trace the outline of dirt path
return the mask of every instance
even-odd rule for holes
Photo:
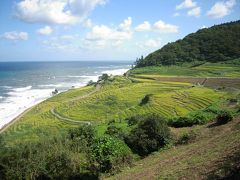
[[[60,115],[60,114],[56,112],[55,108],[52,108],[50,111],[52,115],[59,119],[69,123],[69,122],[72,123],[85,124],[89,125],[92,123],[89,121],[80,121],[79,119],[79,121],[69,118],[64,117]],[[101,89],[101,85],[99,84],[97,84],[95,90],[89,93],[82,96],[69,99],[65,101],[63,101],[64,103],[77,100],[83,99],[90,96],[91,95],[97,92]]]
[[[56,117],[61,120],[66,121],[71,123],[84,124],[90,125],[92,123],[88,121],[78,121],[68,118],[63,117],[59,114],[57,112],[56,113],[54,109],[51,109],[51,113]]]

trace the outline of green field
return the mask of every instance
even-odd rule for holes
[[[206,63],[197,65],[191,64],[184,64],[181,66],[153,66],[134,69],[131,73],[133,75],[143,75],[141,74],[148,75],[159,75],[164,77],[165,76],[180,76],[187,77],[185,76],[198,77],[240,77],[240,70],[239,72],[240,67],[239,63],[236,63],[240,60],[234,60],[237,62],[233,64],[219,63]]]
[[[114,120],[118,126],[123,127],[127,127],[126,118],[137,115],[141,115],[149,113],[154,113],[167,118],[172,118],[178,116],[184,116],[191,112],[208,107],[209,106],[223,101],[228,97],[226,92],[218,91],[200,86],[193,86],[189,83],[177,82],[164,82],[146,79],[142,79],[122,77],[115,77],[115,78],[108,80],[97,92],[95,87],[90,86],[65,92],[53,97],[34,107],[27,113],[6,130],[3,133],[5,139],[8,144],[13,144],[25,141],[31,141],[52,136],[58,136],[65,133],[69,129],[81,124],[81,121],[88,121],[98,125],[100,133],[106,129],[108,121]],[[80,124],[62,120],[58,118],[51,113],[52,109],[61,116],[75,121],[79,121]],[[151,94],[150,101],[145,105],[140,106],[140,102],[147,94]]]
[[[239,116],[240,86],[238,72],[239,66],[231,65],[229,63],[223,71],[223,64],[205,64],[193,68],[170,66],[172,67],[152,67],[137,69],[133,69],[124,76],[120,76],[110,77],[106,80],[96,85],[88,86],[76,89],[72,89],[54,96],[47,100],[29,109],[16,119],[8,126],[0,131],[6,147],[14,148],[23,146],[20,144],[32,144],[39,142],[48,142],[52,140],[56,143],[60,139],[64,140],[55,147],[57,152],[63,150],[68,147],[72,148],[71,141],[65,139],[69,134],[69,130],[75,129],[84,123],[92,124],[98,138],[106,137],[106,130],[112,125],[120,129],[124,135],[129,135],[135,125],[129,125],[127,120],[131,117],[138,116],[142,117],[149,114],[156,114],[164,118],[168,123],[173,139],[168,145],[170,149],[164,149],[149,156],[139,161],[139,155],[130,152],[134,157],[135,168],[128,169],[112,178],[117,179],[126,179],[124,177],[149,179],[147,177],[160,178],[190,177],[189,172],[196,170],[192,166],[198,168],[196,178],[209,171],[199,167],[206,166],[209,170],[212,166],[221,167],[221,162],[225,162],[224,157],[226,151],[231,156],[236,154],[230,150],[238,147],[239,132],[235,129],[237,122],[239,125],[239,118],[232,123],[228,124],[230,128],[224,128],[224,126],[211,128],[208,127],[215,119],[218,112],[223,109],[231,112],[235,116]],[[93,172],[83,168],[88,162],[88,155],[89,151],[81,151],[67,150],[71,157],[77,160],[82,169],[78,172]],[[195,143],[179,146],[171,143],[176,143],[185,134],[191,134],[192,132],[196,133]],[[181,125],[181,118],[187,118],[192,123],[193,127],[179,126],[174,126],[173,123]],[[212,78],[216,71],[221,71],[226,73],[221,76]],[[177,159],[180,158],[179,165],[174,159],[172,162],[172,157]],[[230,77],[225,78],[230,74],[234,74],[234,78]],[[107,177],[106,173],[101,174],[103,178]],[[200,118],[198,122],[194,124],[196,118]],[[229,146],[226,142],[234,142]],[[206,173],[204,177],[210,176]],[[208,74],[208,79],[204,75]],[[190,167],[190,171],[185,170]],[[209,147],[210,151],[206,151]],[[216,161],[220,158],[220,162]],[[165,168],[165,164],[169,165]],[[126,144],[123,145],[128,148]]]

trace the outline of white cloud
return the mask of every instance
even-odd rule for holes
[[[133,18],[129,17],[123,21],[124,22],[119,25],[120,30],[127,31],[129,31],[132,24],[132,19]]]
[[[189,16],[200,17],[201,12],[201,8],[199,7],[195,7],[197,8],[194,8],[189,11],[188,11],[187,15]]]
[[[89,1],[83,0],[23,0],[16,4],[16,17],[24,21],[32,23],[41,22],[39,23],[61,24],[73,24],[84,21],[88,16],[95,8],[98,5],[104,5],[106,2],[106,0],[87,0]]]
[[[135,29],[135,31],[141,32],[142,31],[147,31],[151,30],[151,26],[149,22],[148,21],[144,21],[142,24],[138,25]]]
[[[180,15],[180,13],[177,12],[172,15],[175,17],[181,16]]]
[[[106,46],[117,46],[121,45],[124,41],[129,40],[132,38],[132,34],[131,27],[132,21],[131,17],[130,17],[125,20],[119,26],[115,28],[111,28],[105,25],[99,25],[93,26],[91,32],[87,33],[87,35],[85,39],[85,44],[89,47],[93,47],[102,48]]]
[[[28,40],[28,33],[26,32],[19,32],[14,31],[10,32],[6,32],[2,35],[0,36],[3,38],[9,40]]]
[[[145,41],[144,45],[151,48],[155,48],[160,47],[161,43],[159,39],[156,40],[152,39],[147,39],[149,40]]]
[[[158,32],[165,33],[177,33],[179,28],[178,26],[174,25],[168,24],[160,20],[154,24],[155,31],[156,29]]]
[[[83,22],[83,25],[88,28],[90,28],[94,25],[93,24],[91,19],[87,19],[87,20]]]
[[[38,32],[39,34],[44,35],[50,35],[53,31],[53,30],[50,26],[46,26],[44,27],[39,29]]]
[[[79,50],[78,43],[80,40],[80,39],[79,35],[63,35],[61,36],[53,37],[47,40],[44,40],[43,43],[46,47],[50,49],[57,50],[71,51],[71,52]]]
[[[132,34],[130,31],[121,31],[114,29],[109,28],[109,27],[104,25],[100,25],[100,26],[97,25],[93,27],[91,32],[87,34],[87,38],[85,39],[90,40],[96,41],[101,40],[126,40],[131,38]]]
[[[193,0],[184,0],[182,3],[176,6],[176,10],[184,9],[196,7],[197,3],[192,1]]]
[[[201,29],[209,28],[206,26],[204,25],[201,27],[199,28]]]
[[[232,9],[235,5],[236,4],[236,0],[228,0],[226,1],[222,1],[216,2],[213,6],[207,13],[208,16],[214,18],[221,18],[229,14],[230,14],[230,13]]]

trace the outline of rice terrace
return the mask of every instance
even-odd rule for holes
[[[132,63],[88,62],[0,62],[0,83],[5,83],[0,89],[0,112],[4,118],[0,119],[2,127],[0,131],[0,180],[11,180],[80,179],[121,179],[125,180],[174,179],[240,179],[240,33],[240,20],[229,22],[202,28],[197,27],[197,31],[173,42],[169,41],[161,48],[137,59]],[[172,33],[178,32],[178,28],[170,24],[166,24],[161,20],[152,25],[147,21],[131,30],[132,18],[129,17],[113,29],[114,23],[109,27],[92,24],[91,19],[84,19],[83,27],[93,29],[82,39],[79,34],[72,36],[68,35],[50,38],[49,41],[45,40],[44,44],[51,44],[52,48],[68,49],[77,44],[76,39],[82,42],[86,48],[79,45],[72,49],[87,53],[99,55],[98,51],[103,51],[102,46],[110,42],[108,53],[117,53],[117,47],[122,44],[123,38],[131,39],[133,33],[159,31],[161,38],[169,38],[162,35],[168,30]],[[73,18],[74,22],[80,18],[77,9],[71,9],[77,1],[63,1],[54,3],[62,8],[60,15]],[[198,8],[187,13],[189,17],[200,11],[196,2],[190,0],[176,6],[175,11],[192,8]],[[57,26],[67,22],[59,21],[50,23],[57,25],[52,29],[48,26],[35,32],[47,38],[52,33],[59,33]],[[0,37],[14,39],[14,43],[27,40],[28,36],[22,33],[13,32],[9,34],[4,34]],[[16,8],[20,8],[18,16],[27,9],[26,2],[33,6],[38,11],[38,1],[30,1],[21,0]],[[217,6],[224,4],[228,8],[237,2],[230,0],[218,2]],[[152,41],[144,46],[138,45],[140,49],[149,45],[160,46]],[[93,53],[91,49],[94,41],[98,42],[97,48]],[[41,6],[49,5],[50,11],[53,6],[49,1],[45,1]],[[109,2],[97,1],[101,6],[105,6]],[[73,57],[74,51],[68,51],[68,57]],[[63,30],[67,32],[72,30],[66,25]],[[54,21],[54,18],[44,19],[40,21]],[[100,37],[103,29],[105,41]],[[37,17],[26,20],[32,23]],[[175,13],[174,18],[184,15]],[[89,9],[84,17],[91,13]],[[10,103],[15,106],[10,110]],[[121,54],[126,53],[121,48]],[[127,53],[128,43],[125,48]],[[213,15],[209,12],[207,16]],[[121,37],[116,39],[120,33]],[[149,36],[145,34],[144,39]],[[99,4],[95,4],[92,9]]]

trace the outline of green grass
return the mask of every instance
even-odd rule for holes
[[[60,135],[70,128],[76,127],[76,125],[65,123],[54,117],[50,112],[51,109],[59,105],[64,101],[70,98],[79,97],[83,95],[88,93],[94,89],[94,87],[85,87],[83,88],[70,90],[53,97],[41,103],[34,107],[26,114],[22,117],[6,130],[3,133],[6,142],[11,145],[25,141],[33,141],[38,140],[41,138],[47,138]]]
[[[172,128],[171,131],[179,136],[188,132],[196,132],[196,139],[192,142],[188,144],[175,146],[164,149],[158,152],[156,152],[145,158],[136,162],[133,167],[123,169],[120,173],[113,176],[102,178],[103,179],[149,179],[219,179],[223,178],[230,173],[231,169],[239,167],[239,160],[240,150],[239,152],[240,142],[239,140],[240,136],[240,117],[225,125],[209,128],[207,126],[196,126],[188,128]]]
[[[193,67],[192,67],[188,64],[189,65],[175,66],[154,66],[150,67],[138,68],[131,70],[131,74],[134,75],[159,75],[163,77],[166,76],[181,76],[202,77],[220,77],[218,76],[225,77],[240,77],[240,64],[233,64],[213,63],[206,63],[199,66]]]
[[[125,119],[131,116],[142,115],[149,113],[154,113],[170,119],[177,116],[184,116],[190,113],[207,107],[213,104],[219,103],[228,98],[228,94],[225,92],[212,90],[214,89],[198,86],[192,86],[192,84],[185,82],[165,82],[149,78],[123,77],[118,76],[105,82],[103,86],[100,90],[95,92],[95,87],[91,86],[85,87],[78,89],[73,89],[53,97],[41,103],[33,108],[5,131],[2,133],[9,145],[25,141],[33,141],[54,136],[59,136],[66,133],[69,128],[77,127],[77,124],[61,120],[55,117],[50,111],[53,109],[62,116],[77,121],[90,121],[97,125],[99,134],[103,134],[107,127],[109,121],[114,120],[121,127],[127,131],[129,130],[126,123]],[[133,70],[132,72],[147,73],[143,76],[153,76],[161,70],[166,71],[165,75],[181,74],[190,75],[197,71],[201,73],[210,67],[213,69],[224,69],[223,65],[233,73],[233,65],[209,64],[205,64],[200,66],[194,67],[195,70],[185,67],[178,67],[174,66],[168,67],[151,67]],[[152,94],[148,103],[142,106],[139,105],[141,101],[147,94]],[[205,70],[200,70],[201,68],[205,68]],[[91,92],[95,93],[88,95]],[[154,71],[148,71],[152,69]]]
[[[111,120],[122,121],[131,116],[145,114],[150,112],[158,114],[165,117],[170,118],[173,116],[183,116],[194,110],[203,109],[222,98],[225,94],[220,92],[216,92],[210,89],[202,87],[193,87],[189,84],[179,83],[161,83],[156,81],[154,82],[149,82],[135,83],[119,88],[114,87],[104,89],[85,99],[80,101],[74,101],[63,103],[55,109],[56,111],[63,116],[72,119],[82,121],[86,121],[107,122]],[[143,106],[139,105],[142,99],[147,94],[152,94],[151,98],[149,103]]]

